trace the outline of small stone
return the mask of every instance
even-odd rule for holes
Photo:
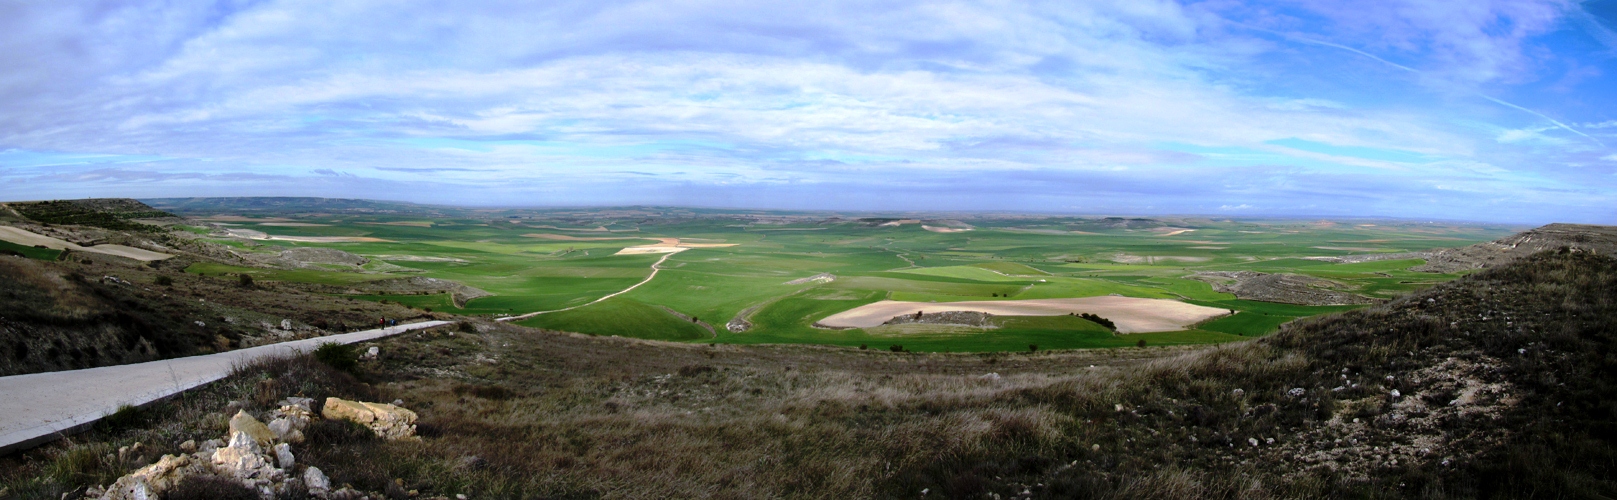
[[[188,440],[179,444],[179,449],[183,452],[188,453],[192,453],[197,451],[197,443],[193,440]]]
[[[1391,397],[1396,399],[1401,397],[1401,393],[1397,389],[1393,389],[1390,393]]]
[[[1302,388],[1294,388],[1287,392],[1288,396],[1295,398],[1300,397],[1306,394],[1306,390]]]
[[[1273,438],[1266,438],[1265,440],[1266,444],[1270,444],[1271,445],[1275,443],[1275,439]]]
[[[1235,397],[1242,397],[1244,394],[1244,390],[1239,388],[1232,390],[1232,395]]]
[[[303,478],[306,487],[313,493],[322,493],[330,490],[331,485],[329,480],[318,467],[309,466],[305,472]]]
[[[1251,446],[1255,447],[1259,445],[1259,441],[1255,438],[1250,438],[1249,437],[1248,442]]]
[[[291,469],[295,462],[295,458],[290,449],[290,445],[286,443],[280,443],[274,446],[274,450],[277,462],[280,468],[285,469]]]
[[[456,494],[455,496],[457,500],[467,500],[467,495],[463,494]]]
[[[288,319],[283,319],[280,324],[281,324],[281,329],[286,330],[291,330],[293,326],[291,321]]]
[[[1101,447],[1100,446],[1099,444],[1093,444],[1091,449],[1093,450],[1091,451],[1099,451]]]

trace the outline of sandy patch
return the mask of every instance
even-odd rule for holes
[[[329,227],[329,224],[308,223],[294,222],[267,222],[258,224],[260,226],[287,227]]]
[[[922,221],[915,219],[902,219],[900,220],[892,221],[881,224],[877,227],[896,227],[901,226],[905,224],[917,224]]]
[[[927,231],[942,233],[953,233],[964,232],[974,230],[971,228],[962,228],[940,227],[922,225],[922,228]]]
[[[225,229],[231,236],[256,240],[275,241],[309,242],[316,243],[372,242],[391,242],[388,240],[370,237],[331,236],[327,237],[311,236],[277,236],[258,231],[246,229]]]
[[[1196,231],[1195,229],[1174,229],[1162,235],[1163,236],[1173,236],[1184,233]]]
[[[123,257],[143,261],[157,261],[174,257],[171,255],[122,245],[108,244],[86,247],[55,238],[8,226],[0,226],[0,240],[4,240],[15,244],[27,246],[43,246],[50,249],[88,252]]]
[[[896,316],[919,312],[932,313],[955,311],[974,311],[1003,316],[1056,316],[1074,313],[1093,313],[1114,321],[1120,333],[1135,333],[1183,330],[1188,326],[1212,317],[1228,314],[1226,309],[1207,307],[1166,299],[1150,299],[1114,296],[998,301],[974,301],[935,303],[896,301],[881,301],[838,313],[821,320],[816,324],[839,328],[870,328],[879,326]]]
[[[615,255],[657,254],[662,253],[675,253],[694,248],[712,248],[736,246],[738,244],[722,243],[685,243],[677,238],[653,238],[659,240],[657,244],[627,247],[615,253]]]

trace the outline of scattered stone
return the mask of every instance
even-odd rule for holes
[[[379,347],[373,346],[367,349],[366,352],[361,355],[360,359],[365,360],[372,360],[376,359],[379,355]]]
[[[274,450],[277,464],[281,469],[291,469],[295,463],[295,458],[290,449],[290,445],[286,443],[279,443],[274,446]]]
[[[102,494],[100,498],[116,500],[153,499],[159,498],[167,491],[175,487],[187,476],[203,473],[206,470],[188,456],[165,455],[159,461],[120,478]]]
[[[253,437],[243,432],[233,432],[228,445],[215,451],[212,456],[215,471],[221,475],[229,476],[247,482],[257,479],[269,479],[275,471],[262,454],[262,449]]]
[[[370,428],[380,437],[391,440],[415,438],[415,422],[418,416],[412,411],[389,404],[349,401],[333,397],[328,397],[322,410],[322,414],[326,419],[347,420],[365,425]]]
[[[325,474],[317,467],[309,466],[303,476],[304,483],[311,493],[317,496],[322,495],[330,491],[331,483]]]
[[[1293,388],[1288,391],[1287,394],[1289,397],[1296,398],[1301,397],[1306,394],[1306,390],[1302,388]]]
[[[1000,380],[1001,376],[996,372],[991,372],[978,377],[987,380]]]
[[[1238,398],[1243,396],[1244,394],[1244,390],[1239,388],[1232,390],[1232,393],[1233,396]]]
[[[181,451],[187,453],[191,453],[196,452],[198,446],[195,440],[188,440],[183,442],[178,446]]]
[[[216,438],[214,439],[210,439],[205,441],[198,446],[197,452],[206,455],[210,455],[218,449],[223,447],[226,444],[221,440]]]
[[[234,433],[244,433],[253,438],[260,447],[266,447],[272,445],[276,440],[276,435],[270,428],[243,410],[239,410],[237,414],[230,419],[228,432],[234,440]]]
[[[282,330],[292,330],[293,326],[292,322],[288,319],[283,319],[280,324]]]
[[[458,459],[455,468],[461,471],[472,471],[479,470],[487,466],[487,462],[479,456],[474,455],[470,456],[464,456]]]

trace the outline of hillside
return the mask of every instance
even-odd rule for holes
[[[421,414],[422,443],[325,437],[298,446],[299,463],[318,466],[334,479],[369,491],[492,498],[547,497],[645,497],[1244,498],[1572,498],[1616,495],[1611,407],[1617,382],[1611,363],[1617,323],[1617,260],[1588,252],[1544,252],[1375,307],[1295,323],[1264,339],[1194,351],[1139,349],[1029,354],[933,355],[803,347],[711,347],[560,334],[496,324],[468,324],[456,335],[440,333],[378,341],[381,359],[361,364],[358,382],[315,364],[257,366],[188,400],[152,410],[156,425],[98,431],[71,445],[59,445],[0,462],[0,483],[23,495],[54,498],[78,484],[106,484],[140,463],[91,463],[53,477],[77,453],[144,442],[147,462],[186,439],[216,438],[227,400],[252,412],[267,412],[278,398],[293,395],[397,399]]]

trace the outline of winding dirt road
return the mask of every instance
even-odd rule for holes
[[[496,321],[506,322],[522,320],[545,314],[566,311],[580,308],[595,304],[626,293],[635,289],[651,281],[657,274],[660,270],[659,265],[666,261],[670,257],[676,253],[685,250],[685,248],[681,248],[672,252],[666,253],[657,261],[651,265],[652,273],[642,281],[622,290],[602,297],[588,303],[554,310],[532,312],[516,316],[496,318]]]

